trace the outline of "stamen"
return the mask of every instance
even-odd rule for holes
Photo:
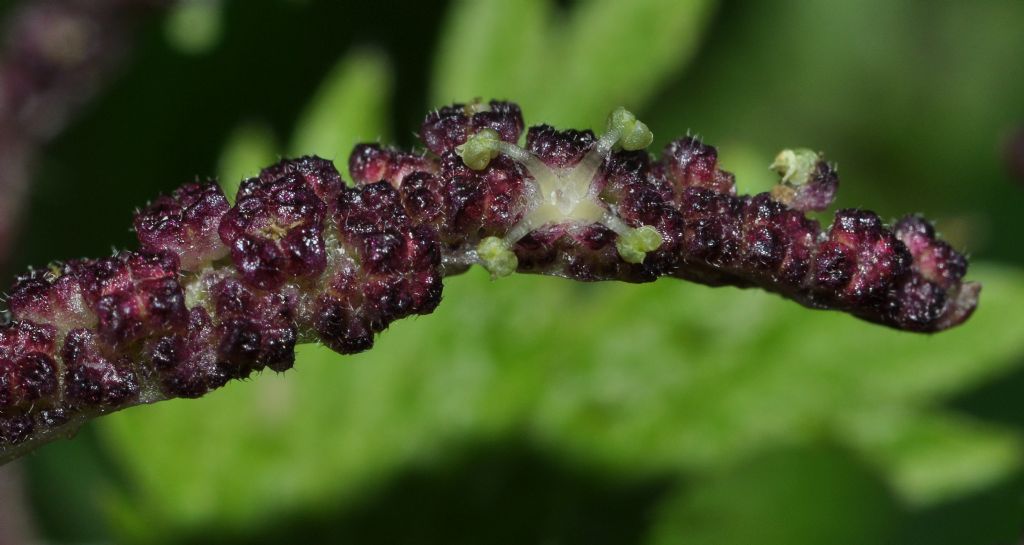
[[[492,236],[484,238],[479,244],[477,248],[477,254],[483,267],[490,272],[493,278],[507,276],[515,272],[518,266],[518,259],[515,253],[511,249],[511,245],[504,239]]]
[[[595,146],[601,156],[607,155],[615,145],[620,145],[624,150],[631,151],[643,149],[650,145],[653,140],[653,133],[645,124],[637,119],[635,115],[620,106],[609,115],[606,131]]]
[[[624,261],[636,264],[643,263],[647,253],[658,249],[664,241],[660,233],[654,227],[645,225],[635,229],[628,226],[619,218],[609,211],[599,222],[619,234],[616,244],[616,248]]]

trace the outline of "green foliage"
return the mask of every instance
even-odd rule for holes
[[[168,38],[180,51],[190,54],[197,54],[206,53],[216,46],[221,38],[223,22],[223,0],[183,0],[173,7],[166,20],[165,28]]]
[[[384,139],[386,129],[387,103],[391,86],[390,71],[386,58],[378,52],[363,50],[347,54],[332,68],[299,118],[289,147],[291,155],[317,155],[328,158],[345,157],[356,143]],[[259,169],[278,160],[283,153],[272,131],[264,125],[249,122],[241,125],[229,136],[219,162],[218,177],[229,199],[233,199],[241,180],[259,174]]]
[[[639,110],[670,77],[680,71],[695,52],[702,30],[712,11],[714,0],[636,0],[628,2],[593,0],[579,3],[562,15],[546,0],[527,0],[519,2],[460,0],[452,11],[442,35],[432,93],[433,105],[480,96],[514,98],[523,108],[529,122],[600,128],[609,108],[620,104]]]
[[[953,497],[977,492],[1000,481],[1021,468],[1024,438],[1014,431],[989,425],[955,414],[947,414],[937,411],[921,414],[902,408],[883,407],[879,410],[864,409],[846,416],[850,426],[845,428],[856,440],[864,456],[886,470],[894,486],[908,502],[915,504],[936,503]]]
[[[253,123],[247,123],[238,127],[229,137],[224,147],[218,166],[218,179],[229,200],[233,201],[242,180],[259,175],[259,169],[276,161],[278,157],[276,139],[273,133],[264,125]]]
[[[788,545],[796,543],[842,545],[879,545],[890,543],[896,503],[885,487],[864,464],[848,453],[833,447],[812,446],[803,448],[771,452],[750,460],[731,470],[707,475],[666,502],[654,527],[651,543],[655,545],[710,545],[733,544]]]
[[[329,73],[313,98],[299,117],[290,148],[292,155],[316,155],[329,158],[345,158],[356,143],[371,141],[387,141],[387,129],[388,104],[391,98],[391,76],[389,63],[382,53],[370,50],[357,50],[345,56]]]
[[[951,421],[929,407],[1012,366],[1024,347],[1017,325],[1003,318],[1024,303],[1024,273],[990,267],[977,267],[989,297],[971,322],[956,330],[932,337],[890,331],[838,314],[810,311],[760,292],[708,288],[669,280],[647,285],[574,286],[557,279],[512,276],[493,283],[482,270],[449,281],[445,303],[430,317],[400,322],[381,337],[372,352],[345,358],[318,347],[304,347],[295,371],[232,385],[203,399],[163,403],[107,417],[97,427],[135,484],[123,507],[150,525],[245,528],[271,513],[301,510],[325,501],[350,501],[397,468],[459,451],[459,445],[500,437],[520,437],[616,474],[647,475],[668,472],[686,475],[723,471],[773,449],[831,440],[865,456],[890,486],[906,500],[935,502],[987,484],[1015,470],[1024,452],[1018,435],[958,418]]]
[[[548,31],[553,5],[547,0],[524,0],[517,2],[506,2],[499,0],[458,0],[448,14],[447,21],[439,35],[441,39],[438,47],[430,100],[431,105],[440,105],[476,97],[515,98],[528,112],[543,94],[546,80],[542,78],[545,64],[551,55],[547,48],[547,42],[551,37]]]

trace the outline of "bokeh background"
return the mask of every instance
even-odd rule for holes
[[[660,281],[650,285],[577,284],[553,278],[513,277],[494,282],[478,270],[446,281],[444,302],[434,314],[397,323],[369,353],[345,358],[315,346],[302,346],[295,370],[231,384],[201,400],[179,400],[133,409],[91,423],[72,440],[56,443],[3,470],[24,484],[0,501],[29,513],[31,538],[47,543],[736,544],[1017,544],[1024,530],[1024,228],[1024,1],[889,0],[403,0],[392,2],[269,0],[184,0],[144,21],[120,67],[36,159],[11,270],[132,246],[130,215],[135,206],[190,179],[216,175],[228,187],[284,154],[313,153],[334,158],[342,171],[353,142],[372,140],[413,146],[421,117],[431,107],[475,97],[516,99],[530,124],[600,128],[609,109],[624,104],[649,123],[656,135],[655,149],[691,130],[717,146],[743,192],[764,191],[774,180],[767,167],[777,149],[799,146],[821,149],[840,166],[842,185],[837,205],[873,208],[886,218],[921,211],[972,258],[971,277],[985,284],[979,311],[964,327],[932,337],[889,331],[839,314],[811,311],[764,293]]]

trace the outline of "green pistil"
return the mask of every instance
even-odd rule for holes
[[[639,264],[643,262],[647,253],[655,250],[659,248],[663,242],[663,238],[657,230],[650,226],[642,226],[638,228],[629,230],[624,233],[620,234],[616,242],[616,247],[623,260],[630,263]]]
[[[484,238],[479,244],[477,248],[477,255],[481,263],[491,274],[495,278],[507,276],[515,272],[518,266],[518,261],[517,257],[506,241],[500,238],[491,236]]]

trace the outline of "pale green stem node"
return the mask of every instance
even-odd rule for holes
[[[483,267],[489,271],[494,278],[507,276],[515,272],[518,266],[518,259],[515,253],[511,249],[509,243],[499,237],[485,237],[479,244],[477,248],[477,255]]]
[[[491,160],[495,158],[500,153],[501,143],[500,137],[497,132],[491,129],[483,129],[468,138],[466,142],[460,146],[456,147],[456,151],[468,167],[474,170],[482,170],[486,168]]]
[[[797,185],[803,185],[809,182],[816,168],[817,163],[821,160],[821,154],[813,150],[804,148],[787,149],[780,152],[769,167],[782,176],[782,182]]]
[[[616,242],[616,247],[623,260],[630,263],[639,264],[643,262],[647,253],[655,250],[659,248],[663,242],[663,238],[657,230],[650,226],[642,226],[635,229],[631,229],[624,233],[620,234]]]

